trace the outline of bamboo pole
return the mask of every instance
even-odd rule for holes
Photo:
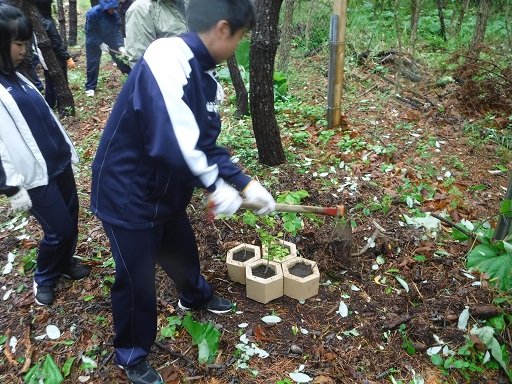
[[[338,16],[338,23],[336,42],[336,62],[334,76],[334,80],[333,105],[328,107],[333,109],[332,118],[332,126],[339,126],[341,123],[341,103],[343,92],[344,71],[344,67],[346,47],[345,43],[346,35],[347,5],[349,0],[334,0],[334,14]],[[329,77],[334,74],[329,73]]]

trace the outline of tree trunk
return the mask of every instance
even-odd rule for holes
[[[470,46],[470,50],[474,57],[478,59],[480,52],[481,48],[481,44],[484,42],[488,16],[489,14],[489,9],[491,0],[480,0],[477,16],[476,26],[474,32]]]
[[[75,114],[74,100],[66,78],[63,73],[58,64],[53,51],[51,43],[43,26],[33,2],[25,0],[14,0],[10,3],[21,9],[25,15],[27,15],[33,25],[34,31],[38,41],[38,46],[42,53],[50,75],[55,85],[57,93],[59,97],[61,108],[60,114],[67,116],[69,115],[74,116]]]
[[[285,7],[283,25],[281,35],[281,39],[279,49],[278,59],[277,66],[277,70],[287,74],[289,64],[291,47],[293,15],[297,0],[285,0]]]
[[[441,34],[442,37],[445,42],[447,41],[446,32],[445,22],[443,12],[444,4],[444,0],[438,0],[437,3],[438,13],[440,22]]]
[[[306,42],[305,46],[309,49],[310,35],[310,31],[311,25],[310,27],[312,15],[316,0],[310,0],[310,7],[308,11],[307,22],[306,21],[305,34],[305,38]]]
[[[464,18],[469,5],[470,0],[463,0],[461,8],[458,19],[455,25],[455,27],[453,31],[453,36],[456,37],[459,35]]]
[[[67,33],[66,28],[66,22],[64,8],[63,1],[61,0],[57,0],[58,15],[59,31],[60,36],[63,43],[66,48],[68,45]]]
[[[236,111],[235,116],[238,117],[249,115],[249,108],[248,93],[244,82],[239,70],[237,60],[234,53],[227,61],[228,68],[236,96]]]
[[[257,145],[260,162],[270,166],[276,166],[286,161],[274,110],[274,96],[273,79],[275,56],[279,42],[278,29],[279,16],[282,0],[256,0],[256,7],[258,16],[256,26],[252,32],[250,50],[250,100],[251,104],[253,128]]]
[[[69,0],[68,18],[69,38],[69,46],[75,46],[77,43],[77,1],[75,0]]]
[[[415,42],[416,44],[418,26],[421,7],[422,0],[411,0],[412,9],[411,10],[411,30],[410,43],[409,52],[414,59],[415,47]]]

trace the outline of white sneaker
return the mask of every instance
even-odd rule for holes
[[[85,93],[87,97],[93,97],[95,95],[95,91],[93,90],[86,90]]]

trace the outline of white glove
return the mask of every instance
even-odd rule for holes
[[[127,57],[127,55],[126,48],[123,46],[121,46],[121,48],[120,46],[118,50],[121,54],[121,56],[126,57]]]
[[[99,47],[100,47],[100,48],[103,52],[107,52],[108,54],[109,50],[109,46],[105,43],[101,43]]]
[[[276,202],[272,196],[258,181],[252,180],[246,187],[243,192],[244,196],[248,202],[252,202],[254,203],[261,204],[262,208],[256,212],[259,215],[267,215],[274,211],[276,207]]]
[[[207,197],[208,206],[209,206],[215,215],[222,214],[231,215],[235,213],[240,207],[242,203],[242,199],[239,194],[237,190],[225,183],[223,179],[219,179],[215,184],[217,189]]]
[[[32,206],[32,202],[28,193],[26,189],[20,187],[20,190],[14,195],[8,198],[11,204],[12,209],[16,212],[30,210]]]

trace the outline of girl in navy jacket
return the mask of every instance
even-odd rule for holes
[[[0,192],[7,196],[14,211],[29,211],[37,220],[43,229],[44,235],[39,245],[36,270],[34,274],[34,291],[36,304],[51,305],[55,299],[55,287],[61,276],[77,280],[81,279],[89,274],[89,269],[76,263],[73,257],[76,245],[78,232],[78,212],[79,206],[75,181],[71,164],[78,161],[77,153],[64,129],[37,89],[24,77],[16,72],[16,67],[21,63],[26,52],[26,48],[32,36],[32,25],[19,9],[4,3],[0,4]]]

